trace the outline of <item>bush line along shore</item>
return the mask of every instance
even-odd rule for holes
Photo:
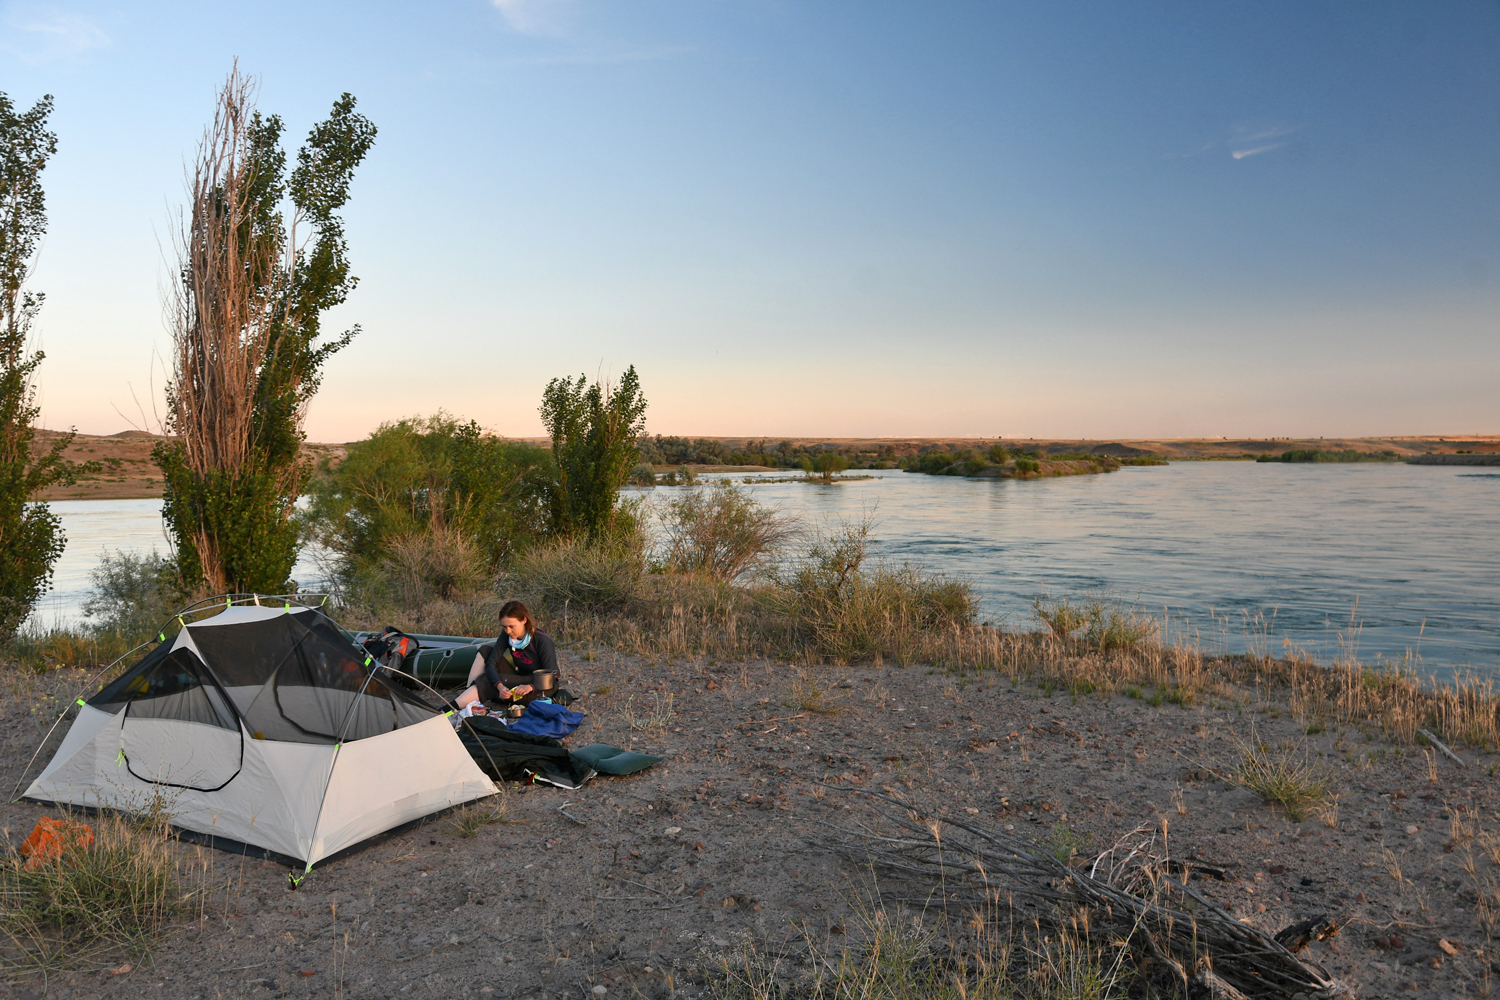
[[[1004,439],[1004,446],[1044,454],[1047,460],[1067,454],[1127,461],[1254,460],[1267,456],[1279,461],[1285,453],[1347,452],[1373,456],[1386,453],[1417,464],[1478,464],[1500,460],[1500,436],[1445,436],[1350,439],[1137,440]],[[896,468],[925,454],[946,453],[957,456],[973,450],[982,455],[995,445],[996,439],[933,438],[871,439],[794,438],[773,442],[769,439],[652,437],[640,457],[658,476],[681,469],[742,471],[801,468],[800,462],[830,450],[847,460],[849,468]],[[64,458],[76,466],[98,461],[100,467],[85,469],[74,483],[53,485],[41,494],[41,499],[142,499],[162,496],[162,476],[151,460],[151,451],[159,436],[134,430],[112,435],[77,434],[64,451]],[[310,462],[340,461],[350,445],[307,443],[303,446]],[[36,447],[49,446],[59,432],[38,429]],[[550,446],[550,439],[521,437],[506,440],[541,447]]]

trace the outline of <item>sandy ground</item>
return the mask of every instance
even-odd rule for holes
[[[1334,915],[1344,930],[1312,954],[1363,996],[1484,996],[1492,965],[1460,849],[1447,854],[1450,810],[1473,809],[1486,825],[1498,825],[1490,754],[1464,769],[1440,759],[1432,782],[1427,757],[1346,728],[1306,736],[1291,719],[1220,701],[1155,707],[1126,697],[1069,699],[990,677],[967,682],[919,667],[818,668],[826,715],[793,705],[791,668],[692,661],[661,667],[607,654],[592,662],[564,654],[566,679],[590,717],[570,743],[607,742],[664,756],[667,762],[629,778],[598,778],[575,793],[539,787],[508,792],[506,822],[486,826],[467,840],[444,818],[316,871],[293,893],[280,866],[215,853],[216,876],[233,880],[207,920],[178,922],[152,959],[118,976],[99,966],[56,977],[45,988],[53,997],[190,998],[262,996],[587,998],[699,994],[705,961],[751,944],[770,954],[792,947],[804,931],[837,943],[853,933],[861,880],[834,857],[812,846],[817,820],[848,821],[864,807],[819,785],[896,789],[936,809],[1045,836],[1059,823],[1088,834],[1099,847],[1140,824],[1168,823],[1174,849],[1228,869],[1227,881],[1203,883],[1205,893],[1270,932],[1319,911]],[[1248,733],[1253,719],[1263,741],[1300,740],[1325,769],[1339,798],[1336,827],[1314,817],[1297,824],[1207,772],[1232,757],[1231,733]],[[3,705],[4,780],[12,784],[41,733],[40,714],[13,698]],[[46,809],[18,802],[2,810],[9,837],[17,841]],[[1402,882],[1393,881],[1382,851],[1401,866]],[[1494,865],[1478,857],[1477,873],[1495,875]],[[40,995],[42,983],[10,985]]]

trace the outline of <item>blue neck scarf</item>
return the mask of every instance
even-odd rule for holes
[[[531,641],[531,634],[528,632],[522,639],[518,639],[507,637],[511,650],[519,650],[528,647]]]

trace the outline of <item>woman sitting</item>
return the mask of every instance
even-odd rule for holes
[[[492,703],[521,697],[532,692],[534,687],[527,681],[533,671],[557,671],[557,661],[555,645],[550,637],[536,630],[534,616],[523,602],[512,600],[503,605],[499,613],[500,635],[488,653],[483,649],[476,655],[468,677],[469,686],[454,702],[462,710],[477,701]]]

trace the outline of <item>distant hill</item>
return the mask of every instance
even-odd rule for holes
[[[1118,458],[1152,455],[1175,460],[1246,459],[1298,450],[1349,450],[1372,453],[1387,451],[1405,457],[1453,454],[1500,455],[1500,435],[1438,435],[1368,438],[1106,439],[1002,439],[1007,446],[1056,454],[1083,452]],[[78,434],[64,456],[71,462],[100,461],[104,468],[70,487],[55,487],[42,495],[41,500],[150,498],[162,496],[160,473],[149,457],[154,444],[163,438],[147,432],[130,430],[107,436]],[[767,442],[789,441],[795,445],[820,445],[844,453],[883,453],[901,457],[936,451],[960,452],[970,448],[986,449],[1000,438],[847,438],[760,436],[692,438],[720,442],[729,450],[747,450]],[[325,456],[343,457],[345,444],[309,443],[303,447],[317,460]],[[39,428],[36,441],[38,449],[48,447],[61,433]],[[520,439],[549,447],[547,438]]]
[[[64,454],[65,460],[78,464],[98,460],[103,466],[100,472],[84,475],[76,485],[52,487],[39,498],[47,500],[153,498],[162,496],[163,489],[159,470],[151,460],[151,451],[162,436],[142,431],[130,430],[107,436],[78,434]],[[304,449],[318,458],[330,453],[342,454],[344,445],[308,443]],[[63,432],[37,429],[35,450],[47,449]]]

